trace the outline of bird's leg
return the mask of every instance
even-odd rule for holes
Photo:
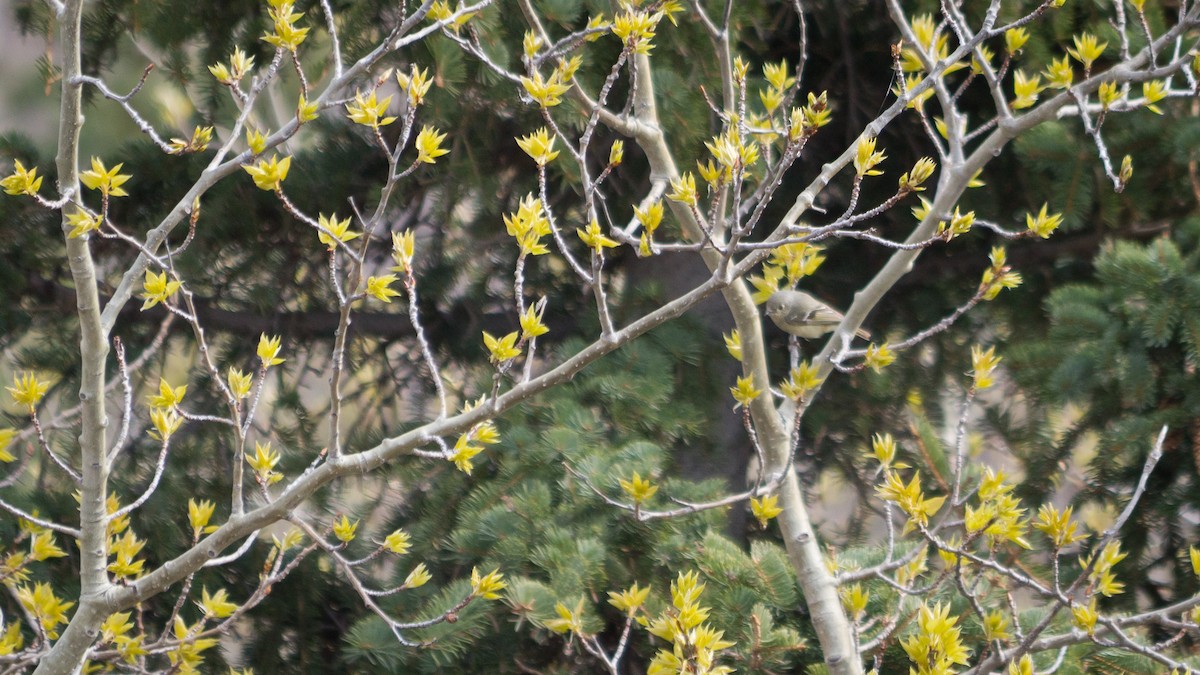
[[[793,335],[789,335],[789,352],[790,362],[789,371],[798,368],[801,357],[800,337]]]

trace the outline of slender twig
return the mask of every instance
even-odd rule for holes
[[[142,132],[148,136],[159,149],[168,154],[176,154],[174,149],[160,137],[151,124],[140,115],[129,101],[142,89],[147,77],[154,66],[151,64],[146,66],[139,80],[130,92],[124,95],[117,94],[108,88],[99,78],[82,75],[75,77],[72,84],[87,84],[96,88],[105,97],[118,103],[129,117]]]
[[[1,499],[0,500],[0,508],[19,518],[26,520],[34,524],[66,535],[74,538],[78,538],[82,536],[80,530],[56,523],[31,514]]]
[[[331,41],[330,50],[334,65],[334,71],[333,75],[335,78],[340,77],[343,73],[343,65],[340,44],[333,11],[331,6],[328,0],[319,0],[326,23],[326,29]]]
[[[419,345],[431,379],[436,389],[440,407],[439,420],[447,417],[449,413],[448,401],[445,389],[438,366],[431,347],[425,335],[420,319],[418,307],[417,285],[414,274],[409,270],[404,279],[404,283],[408,301],[408,315]]]
[[[70,476],[77,485],[82,482],[82,476],[67,464],[65,460],[57,455],[51,448],[45,436],[36,409],[31,414],[31,419],[39,446],[47,456],[51,459],[53,463]]]
[[[259,532],[257,529],[247,537],[241,546],[240,546],[231,553],[225,556],[214,558],[205,563],[203,567],[217,567],[225,565],[235,561],[247,552],[257,539]]]
[[[168,436],[162,442],[154,473],[151,481],[140,497],[110,515],[109,521],[124,517],[144,504],[153,494],[157,487],[164,472],[169,450],[169,443],[170,437]]]

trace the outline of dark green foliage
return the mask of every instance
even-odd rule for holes
[[[1032,203],[1041,200],[1052,204],[1063,213],[1063,228],[1066,232],[1082,229],[1088,222],[1097,188],[1094,167],[1094,148],[1081,142],[1072,125],[1055,120],[1037,127],[1015,140],[1015,150],[1022,158],[1029,189],[1022,191]]]
[[[598,665],[575,648],[563,653],[563,637],[538,626],[555,615],[556,602],[573,609],[582,599],[587,629],[599,632],[610,650],[623,627],[623,616],[607,603],[609,591],[622,591],[636,582],[654,587],[650,607],[660,608],[677,573],[696,569],[707,584],[703,604],[713,608],[712,623],[736,642],[738,672],[764,672],[814,656],[804,648],[795,579],[779,546],[756,540],[749,550],[717,533],[725,521],[720,511],[639,524],[626,512],[604,505],[591,489],[562,467],[567,463],[612,499],[627,500],[616,481],[637,472],[656,481],[674,472],[668,451],[699,451],[710,427],[696,411],[707,403],[704,391],[689,391],[676,384],[686,364],[669,355],[700,349],[688,327],[670,325],[623,349],[551,399],[530,403],[500,422],[504,440],[468,480],[448,468],[432,481],[426,464],[399,468],[400,481],[419,481],[428,487],[414,493],[393,521],[412,532],[416,546],[397,567],[393,581],[400,583],[416,561],[424,561],[435,575],[433,584],[468,575],[472,567],[503,570],[511,587],[504,602],[489,606],[484,615],[460,616],[454,627],[440,627],[437,633],[456,636],[450,644],[373,656],[369,648],[382,635],[377,618],[364,618],[348,635],[347,659],[354,664],[372,663],[383,672],[431,672],[448,668],[462,672],[518,672],[517,662],[548,672],[592,672]],[[706,500],[738,486],[721,479],[698,482],[666,480],[646,508],[669,508],[665,495],[686,500]],[[463,596],[460,585],[443,594],[412,599],[401,593],[394,602],[400,616],[439,611]],[[636,626],[629,658],[642,669],[659,646]],[[461,628],[480,633],[470,649],[461,648]]]
[[[1114,675],[1132,675],[1159,671],[1163,669],[1161,664],[1147,657],[1122,650],[1110,649],[1090,654],[1079,664],[1081,672],[1093,673],[1098,672]]]
[[[1162,425],[1170,428],[1164,446],[1164,459],[1150,478],[1147,496],[1122,536],[1123,547],[1144,565],[1171,568],[1182,586],[1165,596],[1144,575],[1144,568],[1128,564],[1121,575],[1160,602],[1195,586],[1189,567],[1173,553],[1188,544],[1190,527],[1182,515],[1197,505],[1198,449],[1195,423],[1200,397],[1195,371],[1200,362],[1200,336],[1194,328],[1200,323],[1200,258],[1194,250],[1186,254],[1173,240],[1163,238],[1146,245],[1118,241],[1105,247],[1095,261],[1095,279],[1091,283],[1066,286],[1054,292],[1047,303],[1052,324],[1046,337],[1016,352],[1021,379],[1045,400],[1059,403],[1074,402],[1082,407],[1081,417],[1059,443],[1031,447],[1030,465],[1038,468],[1064,459],[1083,432],[1096,433],[1096,452],[1087,467],[1090,479],[1078,498],[1123,506],[1130,487],[1141,473],[1143,461]],[[1025,489],[1045,495],[1052,487],[1035,468]],[[1193,241],[1197,220],[1182,222],[1179,239]]]

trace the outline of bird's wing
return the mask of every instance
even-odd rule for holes
[[[805,318],[805,322],[812,325],[835,326],[839,324],[843,319],[843,315],[827,307],[822,307],[808,313]]]

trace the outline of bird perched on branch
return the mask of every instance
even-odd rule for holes
[[[843,314],[805,292],[794,290],[781,290],[774,293],[767,301],[765,312],[778,327],[788,333],[806,339],[815,339],[834,331],[844,318]],[[856,332],[856,336],[866,339],[870,339],[870,333],[860,327]]]

